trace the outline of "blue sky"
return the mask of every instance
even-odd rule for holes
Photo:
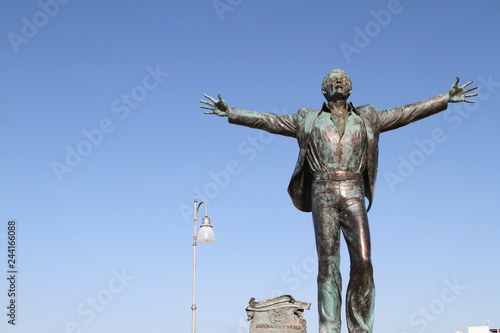
[[[320,108],[323,98],[319,89],[324,75],[333,68],[343,68],[351,77],[354,89],[350,99],[355,105],[371,104],[380,109],[407,104],[447,92],[457,76],[479,86],[476,104],[452,104],[445,112],[381,136],[379,171],[374,205],[369,214],[377,291],[375,332],[448,332],[490,322],[492,327],[500,327],[498,184],[500,97],[498,2],[404,0],[343,2],[326,0],[298,1],[121,1],[44,0],[0,3],[0,110],[0,268],[7,275],[7,221],[14,219],[17,224],[17,307],[16,328],[7,323],[7,279],[0,280],[1,328],[3,332],[182,332],[190,330],[193,195],[207,203],[217,242],[198,246],[198,332],[247,332],[245,309],[251,297],[262,300],[286,293],[313,305],[305,315],[310,333],[317,331],[315,246],[310,215],[296,210],[285,192],[299,151],[295,140],[229,124],[225,118],[204,115],[199,107],[203,92],[215,97],[220,91],[230,106],[275,113],[293,113],[302,107]],[[343,246],[342,270],[347,284],[348,256]]]

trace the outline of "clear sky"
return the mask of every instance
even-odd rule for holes
[[[16,220],[16,298],[8,297],[9,280],[0,278],[0,331],[50,333],[73,332],[189,332],[191,317],[193,193],[208,204],[217,242],[198,245],[198,333],[248,332],[245,310],[251,297],[262,300],[286,293],[313,306],[305,314],[310,332],[317,332],[316,257],[311,216],[295,209],[286,191],[298,152],[296,140],[229,124],[226,119],[203,114],[199,107],[203,92],[216,97],[220,91],[230,106],[282,114],[295,112],[302,107],[319,108],[324,100],[319,89],[324,75],[333,68],[342,68],[351,76],[354,88],[350,100],[356,105],[372,104],[380,109],[407,104],[447,92],[457,76],[479,86],[476,104],[454,104],[442,113],[381,136],[379,172],[373,208],[369,214],[376,288],[375,332],[451,332],[489,323],[500,328],[499,247],[499,172],[500,38],[499,1],[366,0],[353,2],[325,0],[297,1],[232,0],[202,1],[136,1],[29,0],[0,2],[0,275],[8,276],[7,221]],[[10,300],[16,301],[16,328],[7,323]],[[348,279],[348,257],[344,245],[342,267],[345,285]]]

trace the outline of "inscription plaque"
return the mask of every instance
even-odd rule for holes
[[[248,320],[251,321],[249,333],[306,333],[306,321],[303,317],[303,312],[310,309],[311,304],[303,302],[297,301],[290,295],[285,295],[259,302],[256,302],[254,298],[250,298],[249,305],[246,309]]]

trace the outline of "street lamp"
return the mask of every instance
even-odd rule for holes
[[[206,203],[202,202],[198,203],[195,195],[194,202],[194,223],[193,246],[193,268],[192,291],[192,328],[191,332],[194,333],[196,332],[196,308],[197,310],[196,301],[196,254],[197,242],[208,243],[215,241],[215,237],[210,220],[208,216],[208,209]],[[199,233],[197,236],[198,211],[202,204],[204,205],[205,213],[202,223],[200,227]]]

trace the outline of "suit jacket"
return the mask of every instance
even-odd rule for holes
[[[228,113],[229,121],[231,123],[264,130],[272,133],[296,138],[299,146],[299,156],[288,188],[288,192],[296,208],[305,212],[311,212],[311,187],[313,180],[313,176],[306,163],[306,152],[315,120],[321,111],[302,107],[296,114],[284,115],[245,110],[236,108],[231,108]],[[424,101],[384,110],[378,110],[371,105],[366,105],[355,108],[351,105],[351,110],[359,115],[363,120],[367,134],[366,164],[363,174],[365,194],[369,202],[368,211],[373,201],[376,178],[378,167],[378,143],[380,133],[401,127],[444,110],[447,108],[447,94],[442,94]]]

